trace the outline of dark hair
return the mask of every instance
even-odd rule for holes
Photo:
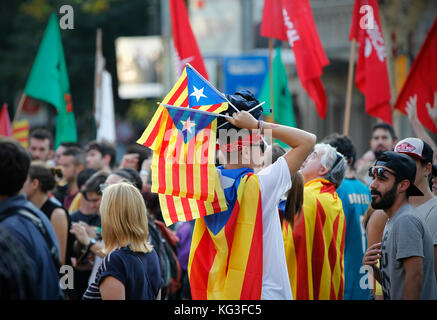
[[[17,300],[40,299],[37,293],[36,286],[36,282],[28,256],[21,245],[16,240],[7,230],[7,229],[0,225],[0,289],[0,300]]]
[[[67,156],[73,156],[74,160],[74,164],[77,166],[86,164],[85,163],[85,155],[84,151],[80,148],[76,147],[70,147],[65,150],[62,155]]]
[[[101,195],[102,194],[101,189],[101,184],[104,184],[106,180],[109,175],[110,174],[105,171],[98,171],[89,178],[86,182],[83,189],[82,188],[81,192],[85,199],[87,199],[86,194],[88,192],[93,192],[99,195]]]
[[[111,144],[105,141],[97,142],[99,141],[91,141],[86,147],[86,152],[88,152],[92,150],[96,150],[101,153],[102,157],[109,155],[111,159],[109,164],[110,168],[113,168],[115,163],[116,157],[116,151],[115,147]]]
[[[135,154],[135,153],[139,155],[139,158],[137,166],[137,171],[140,171],[143,161],[149,158],[152,154],[152,150],[147,147],[137,144],[131,144],[133,145],[129,145],[126,149],[125,154]]]
[[[292,228],[294,226],[294,222],[295,218],[300,216],[302,211],[303,204],[304,190],[304,178],[300,172],[297,172],[291,177],[292,181],[292,186],[287,195],[286,203],[284,213],[284,219],[291,224]]]
[[[62,147],[69,148],[74,147],[81,148],[81,145],[79,143],[75,142],[63,142],[58,145],[60,146],[64,146]]]
[[[237,92],[233,95],[226,95],[226,97],[232,104],[234,106],[240,111],[248,111],[259,104],[259,102],[251,91],[247,90],[242,90]],[[240,130],[240,128],[235,127],[230,123],[223,117],[218,117],[217,122],[217,127],[220,127],[220,129],[228,129],[226,130],[233,129]],[[261,116],[263,111],[262,105],[260,107],[253,110],[249,113],[252,115],[258,120]],[[236,111],[230,104],[227,110],[220,113],[223,114],[229,113],[232,116]]]
[[[97,172],[98,171],[96,169],[88,168],[85,169],[84,169],[79,173],[77,177],[77,182],[78,188],[80,191],[82,187],[91,176]]]
[[[143,183],[141,178],[138,172],[131,168],[123,168],[119,171],[123,171],[126,172],[130,175],[130,179],[129,180],[134,186],[138,188],[141,193],[142,191]]]
[[[342,135],[340,135],[336,133],[337,134],[330,135],[325,142],[326,143],[331,145],[332,146],[346,158],[348,164],[351,168],[355,168],[356,156],[356,150],[351,140],[348,136]]]
[[[391,136],[392,140],[397,140],[397,137],[395,133],[394,129],[390,124],[384,123],[377,123],[372,129],[372,135],[374,131],[378,129],[382,129],[389,132]]]
[[[29,142],[31,138],[33,138],[41,140],[45,140],[45,139],[49,140],[49,148],[52,149],[53,149],[53,135],[47,130],[43,128],[36,128],[32,129],[29,135]]]
[[[277,143],[273,143],[271,146],[272,150],[272,163],[275,163],[279,157],[280,157],[286,153],[286,151],[281,145]]]
[[[0,195],[12,196],[17,194],[21,189],[25,181],[26,181],[31,161],[31,157],[27,150],[16,141],[10,138],[0,137]]]
[[[47,168],[44,164],[36,163],[32,163],[29,169],[29,176],[31,180],[37,179],[39,182],[39,187],[42,192],[46,193],[49,191],[54,189],[56,185],[56,181],[55,176],[62,178],[62,173],[60,169],[54,168]]]
[[[149,192],[144,192],[143,195],[143,200],[144,198],[146,208],[149,214],[150,214],[156,219],[162,222],[164,222],[162,215],[159,199],[159,195],[157,193]]]

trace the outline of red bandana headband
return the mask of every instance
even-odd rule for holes
[[[263,137],[258,133],[252,133],[252,134],[225,145],[221,145],[217,144],[216,146],[216,150],[220,150],[225,153],[233,152],[242,150],[243,146],[250,146],[255,143],[260,141]]]

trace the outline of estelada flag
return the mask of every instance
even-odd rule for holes
[[[178,76],[181,73],[186,63],[190,64],[204,77],[208,79],[206,68],[195,37],[191,27],[187,10],[184,0],[169,0],[170,4],[170,9],[172,30]]]
[[[308,0],[265,0],[261,28],[261,35],[286,41],[288,42],[295,56],[297,72],[303,87],[315,104],[319,117],[323,119],[326,117],[327,107],[327,100],[325,90],[320,78],[323,72],[323,67],[330,63],[325,53],[318,35],[311,8]]]
[[[223,211],[226,206],[223,192],[217,183],[218,178],[215,166],[216,138],[216,130],[217,122],[215,117],[207,116],[196,116],[189,112],[189,108],[214,113],[219,113],[227,109],[227,99],[219,92],[192,67],[188,64],[183,71],[178,81],[159,106],[152,119],[137,143],[147,146],[153,150],[152,168],[152,192],[159,193],[162,212],[167,226],[177,221],[187,221],[204,215]],[[188,112],[170,111],[164,105],[186,108]]]
[[[261,196],[257,176],[248,168],[227,170],[227,174],[236,176],[226,176],[226,180],[235,178],[235,183],[225,190],[228,206],[227,211],[197,219],[195,225],[192,238],[188,268],[188,272],[192,297],[195,300],[215,299],[220,300],[261,300],[263,265],[262,215]]]
[[[9,115],[8,111],[7,104],[4,104],[0,112],[0,136],[12,137],[12,129]]]
[[[377,0],[355,0],[352,16],[351,28],[349,36],[350,40],[355,39],[358,45],[358,55],[356,67],[355,84],[360,91],[365,97],[365,109],[367,114],[371,116],[376,117],[387,123],[392,124],[392,114],[390,102],[391,96],[387,65],[386,53],[379,13]],[[367,16],[360,14],[360,8],[367,5]]]
[[[437,58],[437,18],[436,18],[422,46],[413,63],[410,71],[401,91],[398,96],[394,108],[397,109],[405,114],[406,103],[411,96],[417,95],[417,115],[420,122],[431,131],[437,134],[437,124],[433,122],[426,107],[427,102],[432,106],[434,106],[436,102],[434,97],[437,92]]]
[[[343,299],[344,287],[344,252],[346,223],[341,201],[336,192],[334,184],[324,179],[315,179],[305,185],[304,191],[303,214],[295,221],[293,229],[288,223],[283,223],[283,230],[284,244],[289,277],[293,295],[296,300],[336,300]]]

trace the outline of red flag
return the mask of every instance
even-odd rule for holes
[[[436,18],[422,46],[413,63],[410,71],[401,91],[398,96],[394,108],[397,109],[405,114],[406,103],[410,96],[417,95],[417,115],[420,122],[431,131],[437,134],[437,124],[433,122],[426,107],[427,102],[432,106],[436,103],[434,95],[437,91],[437,79],[436,75],[437,71],[437,18]]]
[[[323,119],[326,117],[327,103],[325,90],[320,78],[323,72],[323,67],[330,63],[326,56],[319,38],[309,2],[308,0],[265,0],[263,12],[263,18],[261,26],[261,35],[287,41],[294,52],[296,63],[297,72],[303,87],[314,102],[319,116]]]
[[[0,136],[3,136],[12,137],[12,129],[10,119],[8,112],[7,104],[4,104],[0,113]]]
[[[377,0],[355,0],[353,11],[352,20],[349,38],[357,40],[358,46],[358,56],[356,68],[355,84],[365,97],[365,103],[366,113],[371,116],[376,117],[387,123],[392,124],[392,113],[390,103],[391,94],[386,59],[386,54]]]
[[[180,75],[186,63],[190,63],[204,78],[208,79],[207,73],[202,56],[199,49],[190,25],[188,13],[185,5],[184,0],[169,0],[170,4],[170,10],[171,16],[173,37],[174,43],[178,75]]]
[[[263,15],[261,23],[260,32],[261,36],[287,41],[287,37],[284,26],[283,21],[282,6],[282,2],[277,0],[265,0],[264,2]]]

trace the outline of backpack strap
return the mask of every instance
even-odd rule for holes
[[[34,226],[38,229],[46,242],[47,246],[48,247],[54,263],[57,270],[60,270],[61,267],[58,250],[55,244],[49,235],[48,231],[41,220],[36,214],[24,207],[15,207],[8,209],[0,214],[0,222],[1,222],[10,217],[17,214],[31,221]]]

